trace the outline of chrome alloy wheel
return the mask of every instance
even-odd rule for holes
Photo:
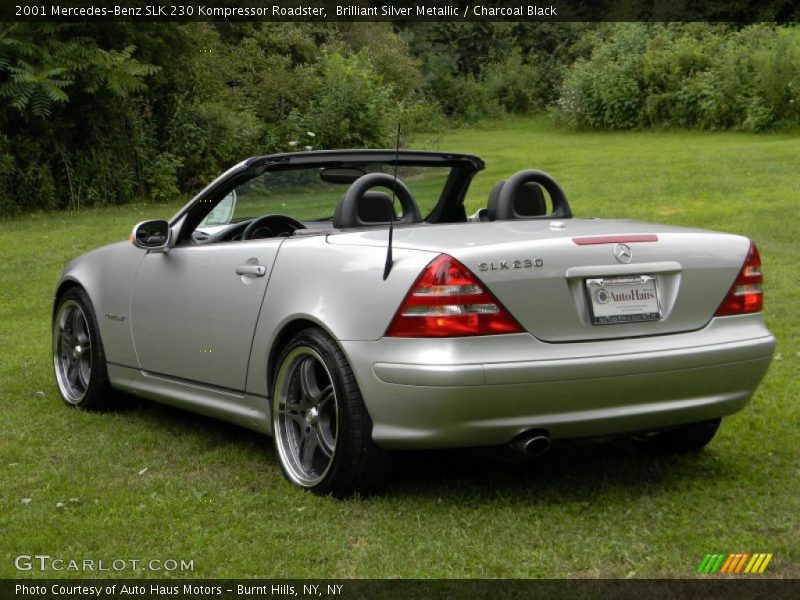
[[[54,339],[53,356],[56,378],[61,393],[65,400],[71,404],[78,404],[84,397],[90,384],[92,367],[92,355],[91,340],[87,318],[82,307],[73,300],[68,300],[61,305],[54,323]]]
[[[313,487],[323,480],[331,467],[335,453],[338,427],[337,399],[331,375],[321,356],[313,349],[307,346],[300,346],[291,351],[282,362],[276,380],[273,408],[273,427],[277,449],[286,473],[293,482],[304,487]]]

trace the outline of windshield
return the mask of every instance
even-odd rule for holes
[[[339,200],[347,191],[350,185],[348,181],[332,182],[333,177],[325,177],[322,167],[309,167],[268,171],[240,185],[230,194],[221,200],[200,227],[238,222],[267,214],[278,214],[290,216],[301,221],[318,221],[331,219]],[[408,186],[423,216],[427,216],[436,205],[451,171],[450,167],[402,166],[397,169],[397,177]],[[394,175],[394,166],[373,164],[360,167],[364,173],[383,172]],[[377,186],[376,190],[383,190],[391,195],[391,191]]]

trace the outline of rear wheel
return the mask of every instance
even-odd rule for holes
[[[53,325],[53,362],[57,387],[64,402],[69,405],[88,410],[103,410],[111,405],[114,393],[108,379],[105,357],[94,312],[90,301],[85,291],[80,288],[73,288],[64,294],[58,305]]]
[[[359,492],[364,493],[373,490],[380,482],[386,466],[386,453],[372,441],[372,424],[350,367],[342,351],[332,339],[319,329],[306,329],[294,335],[279,357],[273,392],[272,416],[275,448],[284,474],[290,482],[317,493],[343,496]]]
[[[699,452],[713,439],[721,423],[721,417],[712,420],[684,425],[676,428],[661,432],[657,432],[634,438],[634,441],[650,450],[659,453],[680,453]]]

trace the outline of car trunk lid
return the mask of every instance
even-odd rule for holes
[[[526,330],[543,341],[564,342],[622,338],[683,332],[701,328],[711,319],[738,273],[749,249],[749,239],[739,236],[691,229],[624,221],[574,219],[556,222],[544,220],[495,222],[396,228],[394,246],[450,254],[474,272]],[[330,235],[329,243],[376,245],[386,244],[386,233],[383,229]]]

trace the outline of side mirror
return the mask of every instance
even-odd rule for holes
[[[151,220],[138,223],[133,229],[131,240],[136,247],[147,250],[156,251],[162,251],[168,248],[171,242],[172,234],[169,224],[166,220]]]

